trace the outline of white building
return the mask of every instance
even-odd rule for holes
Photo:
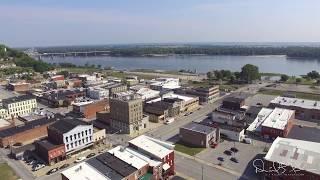
[[[56,142],[65,144],[65,149],[67,154],[80,150],[93,144],[93,125],[91,124],[86,123],[86,122],[74,119],[63,119],[56,122],[48,127],[48,136],[51,140],[56,141]]]
[[[109,89],[105,89],[100,87],[90,87],[87,92],[89,97],[93,99],[99,99],[108,98],[109,96]]]
[[[300,173],[304,173],[303,171],[307,172],[314,175],[313,178],[310,177],[305,179],[317,179],[320,177],[320,143],[313,142],[286,138],[282,138],[278,137],[273,142],[268,152],[264,158],[266,161],[273,162],[284,165],[283,167],[293,167],[290,170],[294,168],[296,170],[296,174],[293,174],[294,180],[297,176],[296,175]],[[297,179],[304,179],[303,177]],[[285,172],[288,173],[290,172]],[[285,179],[287,178],[282,178]]]
[[[160,96],[160,92],[158,91],[147,88],[142,88],[140,89],[136,92],[136,93],[140,95],[142,99],[143,100],[145,101],[146,100],[158,97]]]
[[[151,81],[150,88],[155,90],[172,89],[177,89],[181,87],[179,83],[179,79],[177,78],[156,78],[156,79]]]
[[[33,110],[37,108],[37,102],[35,98],[31,96],[27,95],[23,95],[23,96],[14,97],[2,100],[2,104],[3,108],[7,110],[8,114],[8,116],[6,117],[10,118],[11,116],[15,117],[33,112]],[[2,110],[2,114],[6,114],[5,110]]]

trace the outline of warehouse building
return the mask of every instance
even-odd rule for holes
[[[313,142],[286,138],[277,137],[272,144],[268,152],[264,158],[264,169],[269,171],[264,171],[264,179],[277,180],[289,180],[293,179],[298,180],[315,179],[320,179],[320,153],[319,151],[320,147],[320,143]],[[281,170],[277,169],[277,167],[281,167]]]
[[[8,113],[8,118],[11,117],[17,117],[20,115],[28,114],[29,113],[33,112],[33,110],[37,108],[37,103],[36,98],[30,95],[22,95],[24,96],[10,97],[12,98],[3,99],[2,102],[3,109],[6,109]]]
[[[195,147],[204,147],[204,148],[208,147],[212,144],[215,144],[219,142],[220,138],[220,134],[219,129],[212,127],[200,124],[195,122],[192,122],[180,128],[179,136],[181,141],[187,145],[189,145]]]
[[[309,121],[318,122],[320,122],[320,101],[309,100],[303,99],[284,97],[278,96],[270,102],[269,106],[272,108],[276,107],[288,109],[295,110],[295,117],[298,119]]]
[[[219,86],[217,85],[213,86],[207,87],[201,87],[189,89],[186,90],[186,93],[191,95],[198,96],[200,104],[209,104],[214,102],[220,95],[220,93]]]

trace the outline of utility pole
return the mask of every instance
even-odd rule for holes
[[[202,180],[204,180],[203,171],[204,168],[202,164],[201,166],[202,174]]]

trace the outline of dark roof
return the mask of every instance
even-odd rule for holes
[[[0,131],[0,137],[2,138],[9,137],[15,134],[23,132],[37,127],[40,126],[46,125],[52,123],[56,121],[57,119],[56,117],[52,118],[49,118],[45,117],[40,119],[28,122],[22,125],[16,126],[6,129]]]
[[[227,97],[223,99],[223,102],[227,102],[240,103],[244,101],[246,99],[243,97],[237,96],[233,96],[231,97]]]
[[[299,139],[297,140],[311,141],[320,143],[320,129],[319,129],[316,127],[306,127],[308,126],[299,127],[298,125],[294,125],[290,131],[287,137],[288,138]]]
[[[78,89],[74,89],[72,90],[64,90],[54,91],[46,93],[43,94],[42,98],[46,99],[59,100],[64,100],[66,97],[67,96],[75,94],[84,93],[86,92],[83,90]]]
[[[124,177],[126,177],[137,171],[137,169],[129,164],[119,159],[113,155],[107,152],[87,161],[90,165],[94,167],[99,171],[105,175],[108,174],[116,175],[119,178],[110,178],[113,179],[121,179]],[[107,169],[107,173],[106,171]]]
[[[50,129],[54,129],[58,130],[62,134],[67,132],[71,130],[80,125],[89,125],[89,123],[76,119],[72,118],[64,118],[62,119],[58,121],[57,121],[49,126]]]
[[[211,127],[201,124],[194,122],[190,122],[192,123],[189,123],[186,125],[180,128],[185,129],[198,132],[204,134],[209,134],[216,130],[215,128]]]
[[[87,163],[108,178],[114,180],[120,180],[124,178],[121,174],[117,173],[116,171],[112,169],[108,166],[104,164],[96,158],[92,158],[86,161],[86,163]]]
[[[17,102],[26,101],[26,100],[35,99],[35,97],[31,95],[23,95],[21,96],[13,97],[5,99],[2,100],[2,103],[5,104],[9,104]]]
[[[44,148],[48,150],[51,150],[57,148],[59,146],[61,146],[61,144],[59,145],[53,143],[45,139],[45,140],[36,141],[35,143]]]

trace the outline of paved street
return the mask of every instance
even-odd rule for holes
[[[220,180],[226,179],[224,180],[234,180],[238,179],[238,176],[236,176],[218,169],[205,164],[202,164],[196,161],[177,154],[175,154],[175,158],[176,170],[177,172],[189,177],[188,179],[191,178],[198,180],[198,179],[202,179],[202,174],[204,180],[211,180],[215,179]],[[203,168],[203,174],[202,171],[202,166]]]

